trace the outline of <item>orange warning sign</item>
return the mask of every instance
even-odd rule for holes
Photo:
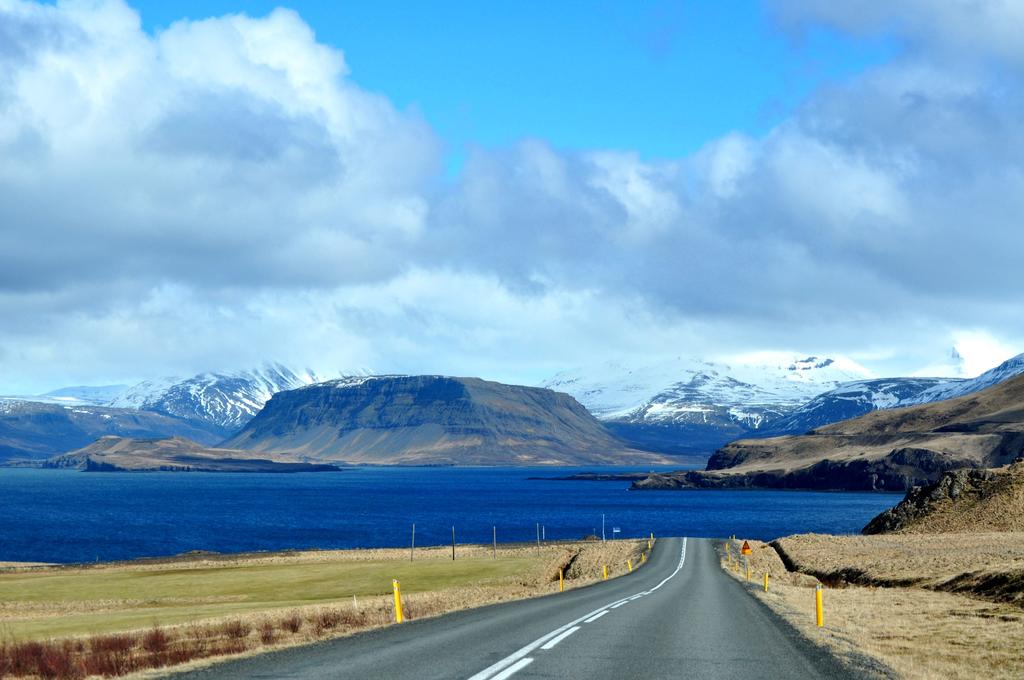
[[[741,555],[749,555],[752,553],[752,549],[747,541],[744,542],[741,548]]]

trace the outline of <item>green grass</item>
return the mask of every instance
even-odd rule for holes
[[[155,624],[171,625],[209,618],[352,600],[352,596],[389,595],[392,579],[399,579],[404,593],[415,593],[492,582],[525,574],[537,564],[529,558],[474,558],[453,561],[433,560],[406,562],[397,560],[339,561],[214,566],[190,569],[171,564],[164,569],[150,570],[128,567],[111,567],[65,572],[12,573],[0,575],[0,602],[6,610],[18,610],[18,603],[38,603],[47,605],[47,612],[0,618],[0,636],[7,638],[35,639],[146,628]]]

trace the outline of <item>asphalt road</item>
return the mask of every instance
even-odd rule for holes
[[[660,539],[647,565],[632,574],[584,588],[541,598],[497,605],[404,624],[341,639],[220,664],[201,670],[172,676],[181,680],[380,678],[500,680],[538,678],[577,678],[589,680],[641,678],[779,679],[784,678],[852,678],[856,675],[804,640],[720,569],[712,542],[694,539]]]

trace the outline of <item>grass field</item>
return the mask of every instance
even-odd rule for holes
[[[399,579],[406,594],[443,590],[463,585],[488,585],[511,577],[528,575],[535,563],[530,558],[506,556],[499,559],[472,557],[459,560],[424,559],[414,562],[395,560],[306,562],[299,560],[278,564],[213,565],[188,568],[138,569],[129,566],[70,571],[0,575],[0,629],[18,638],[54,637],[135,629],[252,612],[320,604],[391,593],[393,579]]]
[[[1021,534],[952,535],[794,536],[777,541],[794,571],[789,570],[777,550],[771,546],[751,540],[751,591],[813,641],[829,647],[849,661],[863,665],[864,658],[881,662],[874,677],[890,677],[882,665],[894,670],[899,677],[919,679],[1024,678],[1024,611],[1019,584],[1008,592],[1000,587],[970,591],[959,590],[960,583],[1014,583],[1020,567],[1024,538]],[[824,581],[825,627],[817,628],[814,615],[814,586]],[[738,543],[730,542],[731,559],[722,563],[737,579],[746,580],[740,564]],[[769,593],[762,592],[763,573],[770,574]],[[871,678],[870,663],[862,674]]]
[[[26,570],[0,574],[0,634],[17,639],[38,639],[119,631],[340,602],[347,605],[362,598],[390,595],[393,579],[398,579],[411,602],[418,593],[449,591],[461,587],[477,591],[493,589],[529,590],[557,578],[558,564],[579,548],[547,545],[539,551],[533,547],[502,548],[494,559],[489,548],[461,546],[456,561],[451,560],[450,548],[419,549],[413,562],[406,550],[333,551],[263,556],[245,556],[229,560],[197,558],[148,564],[130,563],[86,568]],[[597,566],[591,574],[579,574],[575,582],[597,576]]]
[[[408,550],[360,550],[226,556],[207,555],[80,567],[10,568],[0,573],[0,677],[42,674],[48,677],[77,678],[95,675],[113,676],[208,658],[308,642],[393,623],[392,578],[401,581],[405,617],[413,619],[485,604],[556,592],[560,568],[565,572],[565,588],[580,587],[601,578],[602,566],[608,565],[610,576],[625,574],[629,558],[637,565],[646,541],[621,541],[502,546],[493,554],[490,546],[459,546],[453,562],[450,547],[417,549],[412,562]],[[41,673],[42,667],[59,669]]]

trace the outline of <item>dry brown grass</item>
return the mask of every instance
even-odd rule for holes
[[[0,643],[0,677],[82,678],[90,676],[110,677],[141,673],[174,665],[201,665],[211,660],[336,637],[393,623],[394,605],[391,595],[374,595],[279,610],[256,611],[170,626],[61,639],[8,639]],[[602,577],[602,566],[608,564],[610,577],[625,573],[627,558],[636,564],[646,541],[625,541],[548,544],[539,549],[533,546],[501,546],[497,558],[525,565],[503,577],[450,587],[403,594],[403,609],[407,619],[418,619],[481,605],[550,593],[557,589],[559,568],[564,569],[567,589],[589,584]],[[196,579],[206,579],[211,568],[246,571],[254,567],[280,564],[313,566],[340,560],[358,568],[365,561],[368,569],[378,569],[383,560],[408,565],[408,550],[371,550],[248,556],[233,559],[208,557],[106,568],[159,573],[162,569],[187,576],[194,569]],[[61,601],[35,602],[16,608],[9,602],[1,612],[11,621],[28,616],[48,618],[60,612]],[[432,571],[451,561],[450,548],[418,549],[415,561]],[[491,555],[490,546],[458,546],[459,567],[471,560],[486,562]],[[51,572],[66,577],[69,572],[84,579],[101,576],[104,567],[75,570],[55,569]],[[196,611],[209,611],[207,601]],[[107,603],[115,613],[119,603]],[[45,580],[49,570],[38,575]]]
[[[850,663],[859,663],[864,654],[892,669],[900,676],[914,679],[1024,678],[1024,612],[1019,607],[921,587],[944,582],[958,569],[979,565],[984,570],[996,571],[1019,560],[1020,538],[1009,536],[901,536],[843,537],[807,535],[784,538],[780,543],[793,551],[801,568],[819,573],[843,587],[825,587],[825,628],[816,628],[814,617],[814,586],[820,581],[807,573],[790,572],[772,546],[752,541],[751,569],[754,576],[750,591],[814,642],[827,646]],[[894,585],[887,587],[848,585],[839,574],[866,573]],[[722,563],[736,578],[745,579],[742,570],[737,571],[739,543],[729,542],[733,558]],[[770,573],[770,591],[765,594],[761,587],[764,572]],[[886,677],[885,669],[878,669],[877,676]],[[895,585],[913,580],[918,585]],[[912,539],[902,545],[896,539]]]
[[[982,534],[892,534],[869,536],[834,536],[810,534],[783,538],[775,542],[797,571],[812,575],[830,585],[916,586],[928,589],[968,593],[988,599],[1024,606],[1024,533],[986,533]]]

